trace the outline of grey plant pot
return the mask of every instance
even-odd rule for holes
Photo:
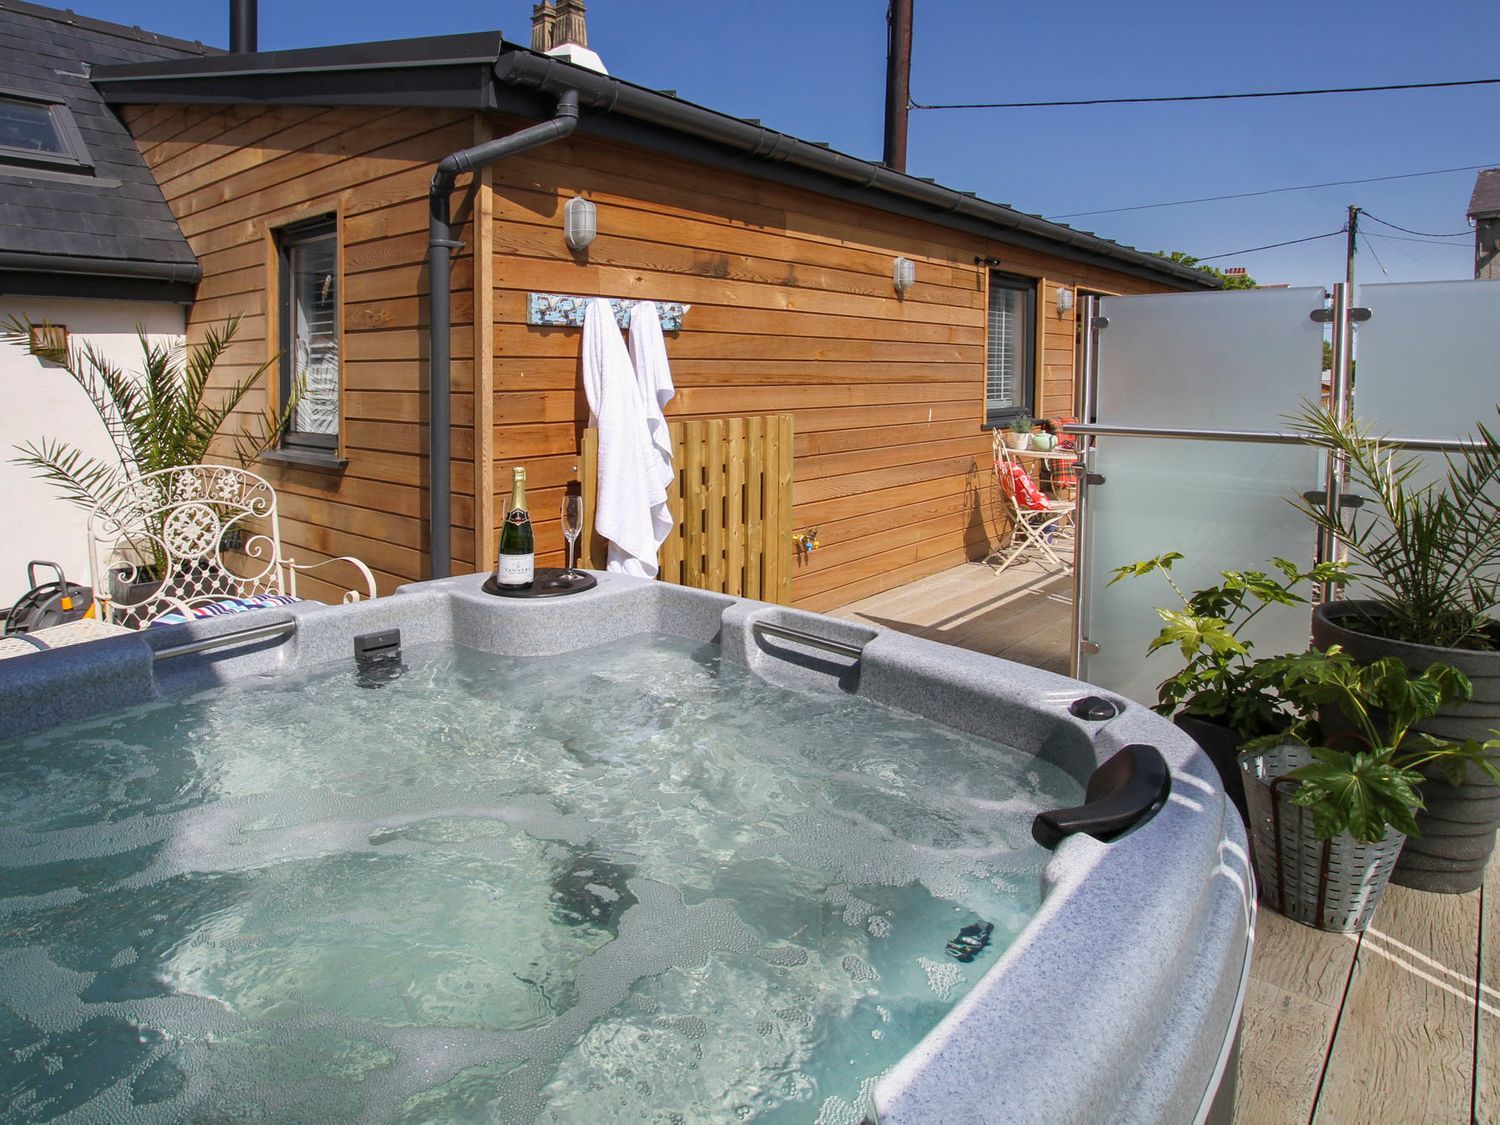
[[[1227,796],[1247,825],[1249,818],[1245,796],[1244,774],[1240,766],[1239,753],[1242,739],[1238,732],[1225,725],[1184,713],[1178,713],[1172,721],[1196,742],[1215,767]]]
[[[1426,808],[1416,819],[1421,836],[1408,839],[1391,881],[1410,888],[1443,893],[1466,893],[1481,886],[1500,820],[1500,789],[1471,766],[1466,782],[1457,788],[1433,770],[1422,790]],[[1338,601],[1316,607],[1311,631],[1315,647],[1324,649],[1336,643],[1361,663],[1392,655],[1418,673],[1435,663],[1447,664],[1466,674],[1474,688],[1472,701],[1447,709],[1416,728],[1452,740],[1490,739],[1500,727],[1500,652],[1442,648],[1399,642],[1358,631],[1358,621],[1379,612],[1378,603],[1367,601]]]

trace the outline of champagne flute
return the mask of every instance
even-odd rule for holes
[[[582,530],[583,517],[582,500],[580,495],[569,493],[564,496],[561,506],[561,521],[563,533],[567,541],[567,554],[568,558],[567,569],[561,577],[566,580],[571,581],[582,576],[574,570],[575,543]]]

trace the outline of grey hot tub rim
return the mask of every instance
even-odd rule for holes
[[[1062,839],[1044,870],[1042,908],[969,993],[875,1086],[874,1111],[880,1122],[1081,1120],[1202,1121],[1232,1062],[1254,922],[1254,896],[1243,829],[1224,799],[1213,767],[1188,737],[1141,705],[1060,676],[888,630],[714,593],[599,572],[599,587],[567,598],[526,602],[482,594],[483,576],[472,575],[404,586],[392,597],[340,607],[302,603],[274,611],[201,621],[0,662],[0,718],[12,738],[155,698],[352,659],[355,636],[399,628],[403,645],[446,644],[517,656],[558,654],[651,631],[721,646],[721,657],[782,685],[829,684],[971,734],[994,737],[1064,768],[1083,785],[1098,766],[1130,746],[1153,746],[1170,772],[1170,794],[1153,816],[1107,843],[1079,833]],[[1083,697],[1103,698],[1117,713],[1101,720],[1101,708],[1073,707]],[[830,643],[803,643],[800,632]]]

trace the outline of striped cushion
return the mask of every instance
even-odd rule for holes
[[[228,598],[192,608],[189,616],[179,612],[165,614],[151,622],[151,626],[179,624],[195,619],[236,614],[256,609],[293,604],[302,599],[280,594],[262,594],[243,598]]]

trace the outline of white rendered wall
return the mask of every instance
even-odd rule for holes
[[[113,447],[96,413],[66,370],[29,354],[22,348],[0,342],[0,611],[7,609],[27,590],[26,564],[35,558],[62,564],[70,580],[90,585],[85,511],[65,501],[55,488],[34,476],[29,468],[11,463],[18,445],[47,437],[67,440],[93,456],[114,460]],[[185,307],[164,302],[106,301],[0,295],[0,322],[17,316],[66,326],[73,341],[88,340],[127,372],[138,372],[142,365],[137,325],[151,336],[181,341],[185,327]]]

